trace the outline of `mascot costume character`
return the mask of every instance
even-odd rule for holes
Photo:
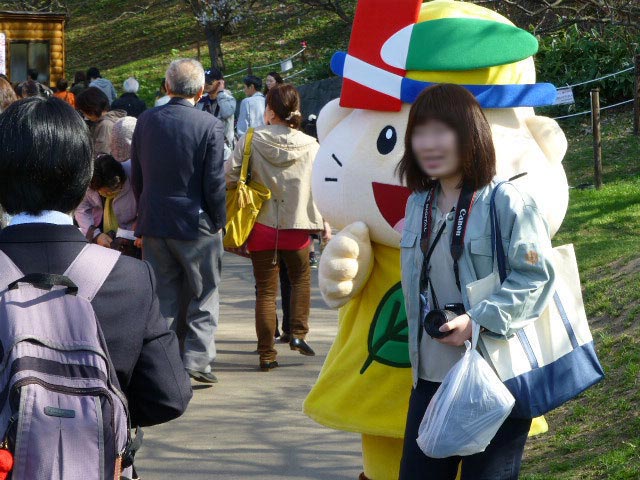
[[[568,186],[562,162],[568,144],[556,121],[536,115],[533,108],[553,104],[557,93],[553,84],[537,83],[533,58],[539,46],[536,38],[493,11],[467,2],[437,0],[423,3],[419,0],[359,0],[348,53],[335,53],[331,63],[332,70],[343,78],[342,97],[327,104],[318,117],[317,127],[321,146],[314,166],[312,186],[314,198],[325,219],[340,231],[324,250],[319,268],[320,290],[329,307],[340,308],[338,332],[316,384],[304,403],[305,414],[329,428],[361,433],[364,469],[361,479],[397,480],[411,384],[407,338],[408,330],[400,281],[400,242],[406,203],[411,192],[400,184],[394,170],[402,156],[409,109],[419,92],[433,83],[453,83],[463,85],[474,94],[482,106],[492,128],[498,163],[498,176],[505,179],[526,172],[526,176],[515,180],[535,198],[554,235],[563,221],[568,202]],[[544,418],[535,419],[531,434],[547,431]]]

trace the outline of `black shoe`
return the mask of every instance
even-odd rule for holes
[[[291,335],[288,333],[284,333],[280,336],[279,341],[282,343],[290,343],[291,339]]]
[[[313,350],[303,339],[293,338],[290,343],[291,350],[296,350],[303,355],[308,356],[315,356],[315,352]]]
[[[186,369],[190,377],[195,380],[202,383],[207,383],[211,384],[218,383],[217,377],[211,372],[206,373],[193,370],[189,369]]]
[[[261,362],[260,365],[260,370],[263,372],[267,372],[279,366],[278,362],[276,361],[272,361],[270,362]]]
[[[278,328],[277,327],[275,333],[274,338],[277,339],[281,337],[281,334]]]

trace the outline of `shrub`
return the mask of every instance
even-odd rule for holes
[[[639,53],[640,36],[623,27],[617,26],[608,26],[601,31],[594,28],[590,30],[583,30],[575,25],[562,32],[540,39],[540,48],[536,61],[539,80],[553,83],[558,87],[590,80],[633,66],[634,53]],[[605,106],[633,98],[634,80],[634,71],[626,73],[594,83],[574,88],[574,95],[576,102],[574,109],[582,110],[590,108],[590,90],[597,87],[601,89],[601,105]],[[556,107],[552,110],[559,115],[567,112],[567,107]]]

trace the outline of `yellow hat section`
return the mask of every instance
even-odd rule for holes
[[[408,71],[406,77],[416,80],[435,83],[451,83],[463,85],[491,85],[524,84],[535,83],[535,68],[532,58],[524,60],[511,64],[461,72],[457,71]],[[494,11],[471,3],[445,0],[437,0],[423,3],[418,23],[445,18],[472,18],[493,21],[513,25],[508,19]],[[425,51],[425,55],[429,55],[429,51]]]

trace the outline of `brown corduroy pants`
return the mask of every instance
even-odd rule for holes
[[[279,273],[279,264],[281,260],[286,264],[291,286],[290,327],[292,338],[304,339],[309,330],[308,322],[310,307],[310,280],[309,247],[298,251],[287,250],[251,252],[251,256],[257,292],[255,315],[256,332],[258,339],[258,350],[261,362],[270,362],[275,360],[277,353],[274,347],[274,338],[276,327],[276,299],[278,291]],[[276,261],[274,265],[274,256]]]

